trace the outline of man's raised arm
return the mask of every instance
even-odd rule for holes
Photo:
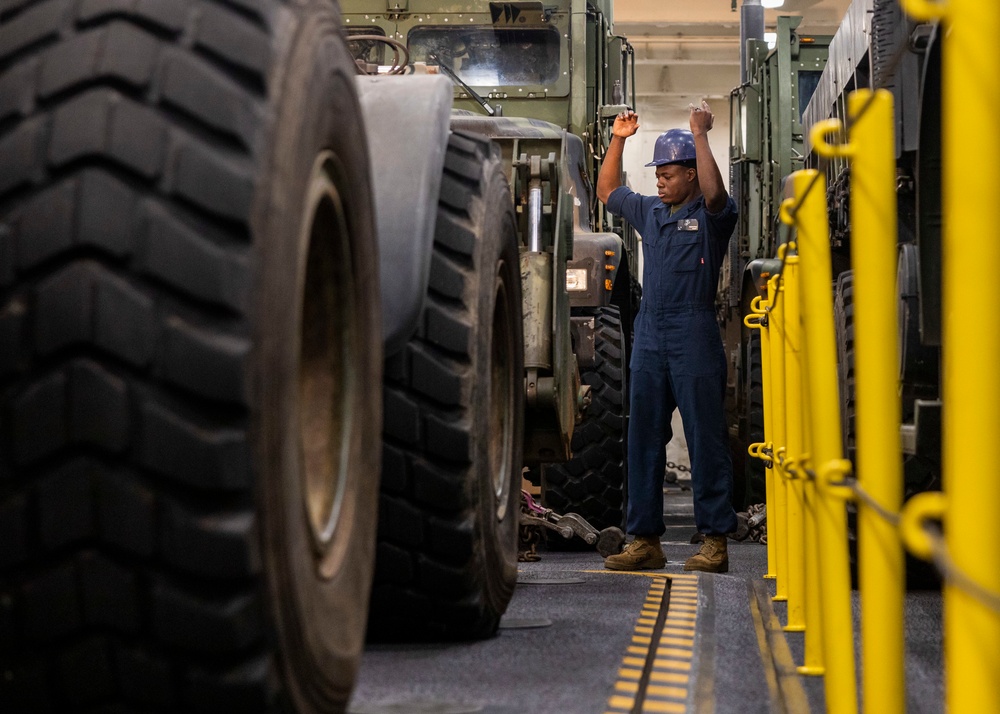
[[[713,213],[721,211],[725,206],[728,197],[720,170],[712,153],[708,138],[708,132],[712,129],[714,122],[714,117],[707,102],[702,101],[700,108],[690,104],[690,128],[694,139],[697,161],[697,170],[700,189],[704,197],[706,208]]]

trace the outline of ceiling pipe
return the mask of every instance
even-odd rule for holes
[[[741,8],[740,41],[740,54],[741,82],[747,82],[747,41],[751,39],[764,40],[764,8],[759,0],[743,0]]]
[[[748,71],[748,55],[747,48],[748,40],[755,39],[764,40],[764,9],[759,0],[743,0],[741,8],[740,37],[740,84],[749,82]],[[730,163],[730,169],[729,182],[730,192],[739,207],[741,205],[742,197],[742,187],[741,176],[734,163]],[[735,231],[730,243],[730,259],[734,262],[736,247],[738,242]]]

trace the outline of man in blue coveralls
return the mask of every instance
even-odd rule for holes
[[[597,195],[612,214],[623,217],[641,233],[644,259],[642,300],[635,324],[631,365],[627,531],[635,536],[622,553],[606,557],[605,567],[615,570],[659,569],[666,565],[660,537],[664,533],[663,492],[667,442],[672,438],[671,419],[674,409],[679,407],[690,455],[696,528],[706,537],[698,553],[687,560],[683,569],[722,573],[728,571],[727,534],[737,530],[737,518],[731,503],[733,477],[724,415],[725,357],[714,306],[719,270],[737,219],[736,205],[728,195],[707,139],[715,118],[704,101],[700,107],[690,106],[690,131],[672,128],[658,137],[649,167],[655,167],[658,197],[639,195],[621,184],[621,161],[626,139],[635,134],[639,126],[634,111],[623,112],[614,121],[613,136],[598,177]]]

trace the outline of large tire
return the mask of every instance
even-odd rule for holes
[[[840,274],[836,283],[834,308],[838,353],[838,371],[840,382],[842,437],[847,457],[855,463],[856,444],[855,433],[854,331],[853,320],[853,271],[846,271]],[[918,492],[937,489],[940,485],[940,475],[932,465],[915,456],[909,456],[904,459],[903,503]],[[908,589],[932,589],[940,586],[940,578],[934,565],[905,553],[906,585]],[[858,550],[857,505],[850,501],[847,506],[849,550],[852,585],[858,587]],[[861,475],[855,470],[856,477]]]
[[[353,72],[334,3],[6,2],[0,16],[0,220],[9,230],[0,243],[0,676],[0,710],[13,711],[331,712],[345,708],[362,648],[374,552],[381,401],[367,387],[381,382],[379,291],[367,155],[358,115]]]
[[[855,442],[855,400],[853,298],[853,271],[847,269],[838,276],[835,287],[834,302],[834,312],[837,343],[837,357],[841,415],[841,427],[842,443],[845,455],[850,459],[854,460]]]
[[[842,445],[845,457],[855,463],[855,418],[853,295],[853,272],[848,270],[841,273],[837,278],[834,291],[834,307],[835,331],[837,346],[837,366],[839,387]],[[850,570],[852,587],[858,587],[857,507],[853,501],[846,504]]]
[[[543,500],[546,506],[560,513],[576,512],[599,530],[610,527],[623,527],[623,496],[627,475],[627,379],[622,327],[617,306],[588,309],[595,319],[595,362],[592,367],[581,370],[581,382],[591,386],[592,400],[581,423],[576,426],[572,441],[573,458],[566,463],[546,464],[542,470]]]
[[[513,205],[497,147],[479,135],[454,132],[449,140],[436,224],[431,272],[424,310],[415,335],[401,351],[387,360],[383,393],[385,413],[383,471],[375,581],[369,629],[377,638],[478,638],[494,634],[516,584],[520,477],[523,458],[523,343],[519,257]]]
[[[762,369],[761,338],[758,330],[754,329],[749,332],[746,356],[747,373],[746,378],[746,396],[748,444],[764,442],[764,399]],[[764,461],[744,453],[744,475],[746,486],[744,502],[738,510],[742,511],[752,505],[764,503],[766,499],[766,469]]]

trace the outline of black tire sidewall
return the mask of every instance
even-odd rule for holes
[[[853,325],[853,271],[848,270],[841,273],[837,280],[834,298],[834,310],[837,350],[838,377],[841,412],[841,433],[843,450],[846,457],[853,460],[855,447],[854,400],[854,348]]]
[[[468,485],[478,494],[475,500],[477,551],[485,560],[480,571],[485,579],[484,596],[486,613],[496,613],[485,624],[483,635],[495,630],[499,616],[506,608],[516,583],[520,477],[523,460],[523,364],[520,275],[520,267],[516,227],[510,210],[511,198],[498,158],[494,155],[487,163],[481,202],[474,210],[483,212],[476,222],[482,229],[476,259],[480,281],[478,313],[480,324],[476,348],[482,358],[477,359],[477,376],[475,385],[480,394],[474,399],[476,420],[480,422],[474,431],[479,437],[477,448],[477,468],[471,470],[474,482]],[[493,318],[498,299],[505,299],[507,307],[499,306],[507,320],[510,359],[507,373],[512,375],[512,383],[508,385],[511,449],[507,449],[507,471],[508,485],[502,518],[497,517],[499,504],[495,493],[490,453],[490,415],[499,405],[494,405],[490,387],[494,340],[504,339],[493,332]]]
[[[568,463],[544,464],[542,471],[543,497],[547,506],[559,512],[575,512],[600,530],[610,527],[623,527],[627,499],[628,447],[627,441],[628,379],[624,331],[618,308],[613,305],[587,310],[596,319],[595,349],[603,358],[603,364],[581,370],[582,381],[594,389],[592,400],[602,399],[603,411],[597,412],[593,401],[574,431],[573,442],[573,459]],[[601,344],[618,341],[620,355],[616,358],[602,350]],[[550,536],[550,543],[574,546],[575,542],[567,542]],[[597,440],[584,441],[587,432],[601,435]],[[616,396],[618,400],[606,398],[608,389]],[[608,372],[621,374],[617,382]],[[575,498],[574,493],[583,494]]]
[[[283,672],[296,712],[326,711],[333,704],[347,703],[363,644],[374,555],[380,449],[367,435],[381,432],[381,402],[377,388],[360,390],[376,397],[354,403],[356,424],[351,434],[347,491],[335,539],[348,544],[338,571],[329,579],[319,578],[304,506],[298,406],[298,365],[306,254],[308,243],[306,196],[318,155],[329,150],[336,168],[334,181],[346,208],[351,238],[351,265],[340,267],[352,284],[357,313],[354,377],[362,386],[381,384],[381,351],[377,264],[366,145],[354,85],[354,72],[342,38],[338,13],[308,11],[287,58],[270,150],[270,170],[261,174],[267,182],[258,193],[253,229],[263,243],[256,256],[256,356],[254,377],[257,399],[253,431],[259,465],[257,494],[260,505],[265,566],[270,578],[271,605]]]
[[[748,444],[764,441],[764,416],[761,342],[760,333],[751,329],[746,346],[746,360],[747,370],[745,387],[746,391],[746,403]],[[753,505],[764,502],[766,498],[765,491],[766,472],[764,462],[757,458],[744,456],[744,474],[746,482],[744,499],[742,503],[734,504],[739,512]]]

